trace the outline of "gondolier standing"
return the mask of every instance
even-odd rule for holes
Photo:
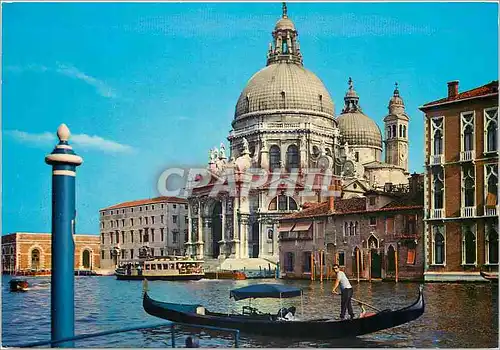
[[[343,319],[345,318],[346,308],[351,319],[355,318],[352,307],[351,300],[353,294],[353,290],[351,285],[347,277],[343,271],[340,271],[339,264],[334,264],[333,269],[336,274],[336,279],[331,293],[338,294],[336,290],[340,284],[341,296],[341,307],[340,318]]]

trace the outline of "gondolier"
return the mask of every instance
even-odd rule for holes
[[[353,294],[353,290],[351,285],[347,277],[343,271],[340,271],[339,264],[334,264],[333,267],[337,277],[333,287],[332,293],[337,294],[336,290],[340,284],[341,296],[341,306],[340,319],[345,319],[346,308],[351,319],[355,318],[354,317],[354,313],[352,308],[351,299]]]

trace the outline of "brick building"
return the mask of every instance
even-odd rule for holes
[[[317,277],[322,266],[324,275],[328,274],[333,263],[338,263],[351,279],[384,279],[419,280],[423,278],[423,238],[421,233],[423,229],[423,175],[413,174],[408,186],[387,184],[384,190],[370,190],[364,193],[366,197],[342,199],[333,197],[327,202],[312,204],[300,212],[284,217],[280,222],[279,233],[280,263],[282,276],[292,278],[311,278],[311,254]]]
[[[148,257],[170,255],[183,255],[185,250],[184,246],[187,240],[188,214],[188,203],[186,199],[174,197],[156,197],[158,198],[131,201],[114,205],[100,210],[101,252],[101,264],[104,269],[114,268],[122,262],[135,262]]]
[[[51,233],[37,233],[17,232],[2,236],[2,273],[8,273],[30,271],[51,271]],[[96,235],[74,234],[75,246],[75,270],[95,270],[100,267],[99,246],[99,236]]]
[[[498,81],[494,81],[482,86],[463,92],[459,92],[458,81],[448,82],[448,93],[447,97],[425,104],[419,108],[425,113],[425,209],[426,215],[424,236],[425,240],[425,280],[480,280],[479,269],[492,270],[498,269],[498,88]]]

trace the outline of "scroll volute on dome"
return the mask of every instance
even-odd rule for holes
[[[282,18],[279,19],[272,34],[274,40],[269,45],[267,65],[278,62],[290,62],[302,65],[302,57],[298,40],[298,32],[296,31],[294,23],[288,18],[287,11],[287,7],[286,3],[283,3],[283,9]]]

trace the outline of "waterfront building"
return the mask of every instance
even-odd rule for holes
[[[382,190],[366,190],[364,197],[340,198],[331,197],[327,202],[309,204],[303,211],[283,217],[280,221],[279,231],[280,247],[280,263],[281,275],[285,278],[311,278],[312,272],[315,278],[330,275],[332,265],[337,262],[351,279],[423,280],[423,175],[412,174],[408,185],[388,185]]]
[[[408,116],[397,86],[389,100],[389,114],[384,118],[386,154],[385,163],[382,158],[383,140],[379,126],[361,109],[360,98],[350,77],[342,112],[336,117],[334,103],[327,88],[316,75],[304,67],[302,50],[295,25],[288,16],[286,5],[283,5],[282,17],[276,23],[268,49],[266,66],[251,77],[238,99],[229,135],[229,155],[224,144],[209,151],[208,168],[210,180],[190,183],[188,240],[186,244],[187,254],[206,259],[235,259],[260,258],[276,262],[278,258],[278,221],[282,216],[298,211],[307,202],[321,201],[320,189],[329,186],[338,178],[342,178],[342,189],[345,198],[363,196],[368,189],[381,188],[386,184],[408,184]],[[227,184],[227,176],[236,174],[236,187],[245,185],[245,176],[252,168],[280,174],[265,179],[244,195],[241,191],[221,190],[215,196],[211,194],[217,183]],[[307,185],[308,176],[318,170],[334,175],[331,181],[320,186],[319,180],[312,185],[309,197],[299,194]]]
[[[425,279],[445,281],[452,280],[480,280],[479,269],[498,270],[498,85],[498,81],[493,81],[485,85],[459,93],[459,81],[448,82],[448,96],[425,104],[419,108],[425,113],[425,209],[426,213],[425,228]]]
[[[52,253],[51,244],[51,233],[46,233],[15,232],[2,237],[2,273],[27,272],[39,272],[51,270],[51,257]],[[75,270],[95,270],[100,267],[99,244],[99,235],[79,234],[74,234],[75,248]]]
[[[115,268],[122,262],[137,262],[142,259],[150,257],[170,255],[183,255],[187,235],[188,207],[186,199],[175,197],[156,197],[156,198],[124,202],[101,209],[99,213],[100,223],[101,247],[100,251],[101,257],[101,266],[106,269]]]

